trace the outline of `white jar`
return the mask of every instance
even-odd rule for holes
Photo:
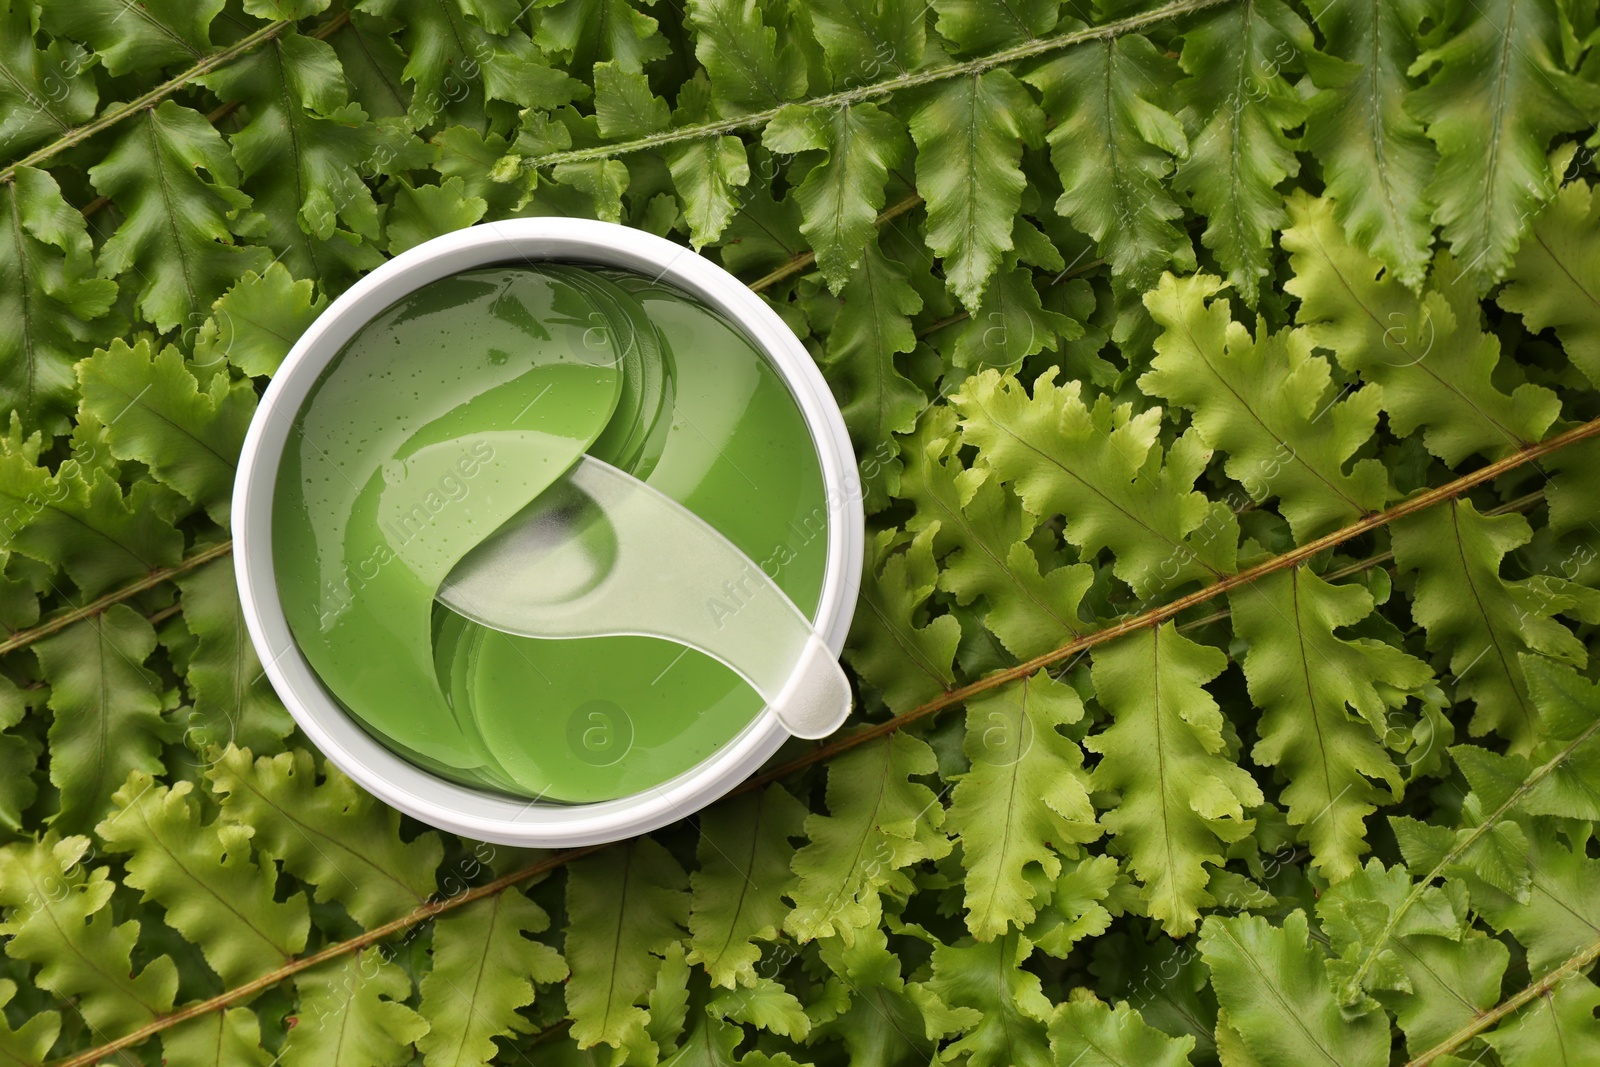
[[[481,224],[428,241],[394,258],[361,279],[328,307],[294,345],[262,398],[242,449],[232,503],[235,567],[245,622],[269,680],[306,735],[338,767],[375,796],[428,824],[479,840],[529,847],[568,847],[632,837],[685,817],[719,798],[758,769],[790,736],[768,708],[704,762],[646,792],[599,803],[560,805],[521,800],[448,781],[408,762],[366,732],[330,696],[293,641],[280,600],[273,565],[272,506],[279,463],[295,417],[330,361],[372,317],[413,291],[441,278],[479,267],[558,260],[617,267],[671,283],[737,324],[786,383],[809,427],[821,468],[829,511],[825,570],[814,626],[836,655],[843,645],[856,604],[865,538],[859,479],[842,415],[808,352],[776,314],[750,289],[712,262],[668,240],[628,227],[584,219],[540,217]]]

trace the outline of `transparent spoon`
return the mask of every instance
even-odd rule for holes
[[[803,614],[759,566],[711,526],[676,501],[601,460],[585,455],[541,496],[457,563],[439,588],[437,600],[470,620],[503,632],[538,638],[648,635],[685,645],[717,659],[742,677],[758,692],[791,735],[807,738],[827,737],[845,720],[851,705],[850,688],[836,657]]]

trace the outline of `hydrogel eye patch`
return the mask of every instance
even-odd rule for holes
[[[719,659],[758,691],[792,729],[811,736],[830,731],[848,710],[849,692],[834,660],[803,615],[750,557],[686,508],[643,483],[680,427],[674,425],[672,355],[645,306],[662,309],[663,290],[644,281],[562,266],[476,270],[427,285],[375,317],[332,362],[298,415],[279,475],[279,499],[274,503],[275,556],[295,641],[332,694],[372,732],[417,763],[457,779],[521,794],[546,795],[548,774],[530,773],[527,753],[516,751],[518,737],[535,738],[537,719],[567,710],[533,703],[508,717],[502,698],[490,741],[473,711],[481,628],[535,639],[571,639],[605,634],[651,635]],[[709,628],[689,606],[700,584],[716,589],[737,581],[746,591],[741,617]],[[562,518],[585,484],[604,500],[570,523]],[[661,573],[682,575],[675,588],[661,585]],[[695,558],[693,570],[660,565]],[[549,770],[548,754],[531,764]]]

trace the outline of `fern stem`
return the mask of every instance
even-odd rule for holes
[[[748,285],[752,291],[759,292],[794,274],[804,270],[814,262],[816,255],[814,251],[807,251],[796,256],[786,263]],[[918,194],[914,193],[886,209],[875,220],[874,225],[880,227],[921,205],[924,199]]]
[[[144,578],[130,585],[113,591],[89,603],[33,627],[16,632],[0,643],[0,656],[32,644],[77,622],[101,614],[109,608],[231,552],[232,544],[231,539],[209,547],[184,559],[174,566],[153,571]]]
[[[1599,417],[1376,514],[1158,608],[1083,637],[1021,665],[955,689],[911,711],[815,749],[768,772],[750,778],[729,792],[725,800],[756,791],[772,782],[895,731],[910,723],[1094,646],[1169,619],[1188,608],[1303,561],[1321,551],[1459,495],[1498,476],[1582,440],[1600,435]],[[422,905],[407,914],[346,941],[331,944],[313,955],[289,962],[256,979],[148,1023],[139,1030],[58,1063],[52,1067],[89,1067],[112,1053],[134,1046],[170,1027],[231,1006],[295,974],[332,959],[362,949],[394,933],[552,871],[609,846],[597,845],[557,853],[475,889]],[[1598,721],[1566,751],[1600,728]]]
[[[1393,559],[1393,550],[1387,550],[1321,574],[1322,581],[1331,583],[1354,574],[1364,572],[1389,562]],[[1527,511],[1544,499],[1544,489],[1539,489],[1501,505],[1485,510],[1483,515],[1492,516]],[[1223,608],[1203,617],[1178,625],[1179,632],[1186,632],[1230,617],[1231,609]]]
[[[1418,1057],[1407,1062],[1406,1067],[1423,1067],[1448,1054],[1532,1001],[1548,993],[1563,980],[1576,974],[1600,957],[1600,939],[1569,959],[1559,967],[1490,1011],[1481,1014],[1443,1041]]]
[[[270,23],[227,47],[207,56],[180,74],[86,124],[69,131],[59,138],[0,171],[0,183],[11,181],[19,168],[34,166],[145,109],[150,108],[201,76],[224,65],[276,36],[293,25],[291,20]]]
[[[629,141],[550,153],[524,161],[523,166],[533,168],[604,159],[764,125],[786,108],[798,104],[819,108],[843,107],[902,91],[982,72],[1002,65],[1047,54],[1071,46],[1092,41],[1111,39],[1158,23],[1227,3],[1232,0],[1175,0],[1156,9],[1105,24],[1034,41],[958,63],[950,63],[878,82],[731,118],[671,129]]]
[[[989,690],[1030,675],[1094,647],[1143,629],[1157,626],[1195,606],[1303,562],[1325,550],[1460,495],[1499,476],[1577,442],[1600,435],[1600,419],[1594,419],[1433,489],[1424,491],[1384,511],[1379,512],[1161,606],[1124,619],[1101,630],[1086,634],[1018,665],[955,688],[907,712],[822,745],[746,782],[739,791],[757,788],[866,743],[895,732],[909,724]]]
[[[1497,825],[1530,790],[1569,758],[1579,746],[1600,731],[1600,719],[1582,731],[1547,762],[1534,769],[1512,793],[1487,817],[1453,845],[1426,876],[1415,883],[1406,898],[1391,913],[1369,951],[1347,983],[1348,988],[1356,991],[1376,960],[1380,951],[1393,935],[1403,917],[1422,896],[1434,879],[1442,876],[1453,863],[1474,844]],[[1428,1055],[1443,1053],[1436,1049]]]
[[[528,867],[462,893],[423,904],[405,915],[348,940],[330,945],[310,955],[294,959],[254,979],[215,996],[159,1017],[127,1035],[56,1063],[53,1067],[89,1067],[113,1053],[135,1046],[171,1027],[222,1009],[262,991],[287,978],[380,941],[391,934],[429,920],[444,912],[490,896],[609,846],[593,845],[551,855]]]

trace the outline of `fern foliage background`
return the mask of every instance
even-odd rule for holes
[[[1600,11],[1592,0],[931,0],[534,0],[0,0],[0,396],[10,411],[0,462],[0,1061],[29,1065],[898,1064],[1571,1065],[1600,1063],[1600,693],[1590,652],[1600,612]],[[646,838],[572,853],[528,854],[440,835],[376,803],[312,752],[268,687],[242,627],[229,558],[228,501],[236,457],[261,386],[322,306],[387,256],[472,223],[529,214],[594,216],[680,239],[751,283],[810,347],[837,394],[860,456],[871,548],[846,659],[859,686],[856,722],[820,748],[799,745],[722,804]]]

